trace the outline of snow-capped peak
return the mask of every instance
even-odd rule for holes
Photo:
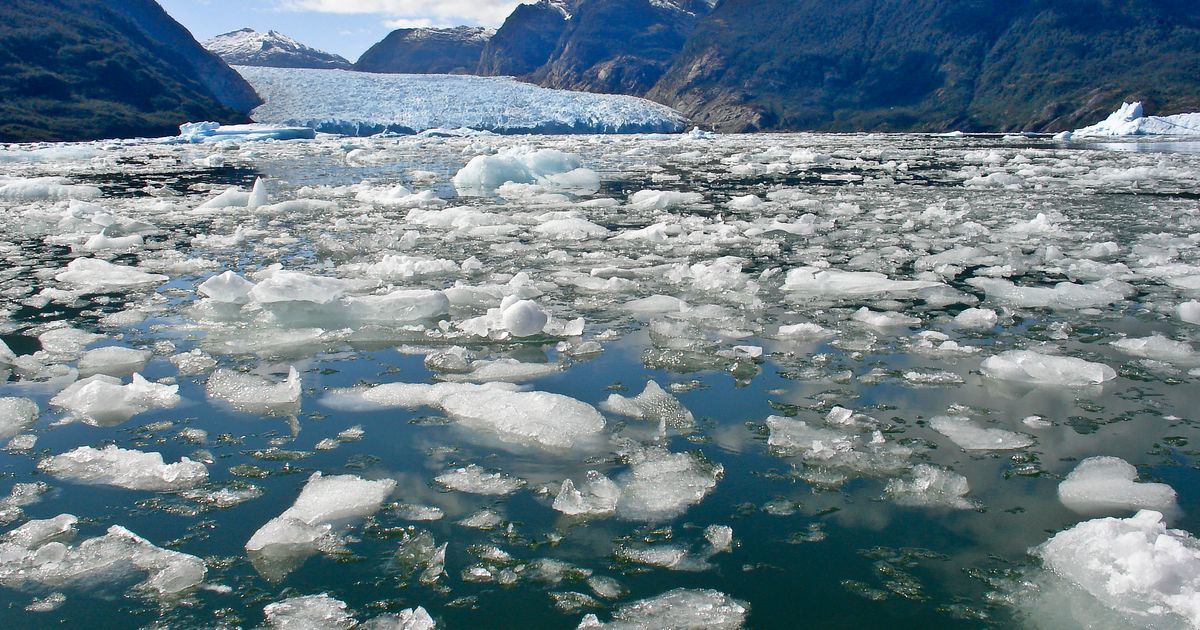
[[[204,43],[204,47],[220,56],[229,64],[274,67],[313,68],[347,68],[351,64],[342,57],[321,51],[301,43],[275,30],[271,30],[264,34],[249,28],[245,28],[217,36]]]

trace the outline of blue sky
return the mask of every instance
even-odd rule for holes
[[[277,30],[305,44],[344,56],[351,61],[395,28],[414,26],[447,26],[466,25],[499,26],[520,0],[159,0],[160,4],[201,41],[219,34],[247,27],[260,31]]]

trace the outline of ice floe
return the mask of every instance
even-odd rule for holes
[[[165,464],[161,453],[131,450],[110,446],[99,449],[85,446],[42,460],[38,466],[40,470],[55,477],[78,483],[115,486],[133,490],[162,491],[175,491],[193,488],[207,481],[208,471],[204,464],[184,457],[177,463]]]
[[[937,416],[929,420],[930,427],[948,438],[962,449],[970,451],[979,450],[1009,450],[1025,448],[1033,444],[1034,440],[1030,436],[1002,429],[980,426],[969,418],[961,416]]]
[[[178,393],[178,385],[165,385],[148,381],[139,374],[134,373],[129,384],[123,384],[120,379],[100,374],[77,381],[50,399],[50,405],[66,410],[74,417],[87,423],[103,426],[121,423],[136,415],[154,409],[175,407],[181,399]]]
[[[397,485],[391,478],[371,481],[352,475],[324,476],[318,471],[310,477],[293,505],[255,532],[245,546],[258,570],[270,579],[281,579],[318,551],[335,549],[339,544],[338,529],[347,524],[375,513]]]
[[[65,514],[52,519],[30,521],[0,538],[0,584],[8,587],[73,588],[104,591],[137,574],[144,574],[147,578],[135,588],[162,597],[174,596],[194,588],[202,582],[207,572],[205,562],[195,556],[160,548],[122,527],[113,525],[105,535],[85,540],[74,547],[63,542],[75,537],[77,517]]]
[[[1144,509],[1128,519],[1104,518],[1081,523],[1052,537],[1033,551],[1055,576],[1089,593],[1094,599],[1093,605],[1108,608],[1120,614],[1126,621],[1140,626],[1183,627],[1200,627],[1200,543],[1186,531],[1167,529],[1162,513]]]
[[[663,594],[624,605],[613,612],[611,622],[603,623],[593,614],[586,615],[577,629],[608,628],[615,630],[632,630],[642,628],[704,628],[714,630],[736,630],[743,627],[749,611],[747,605],[715,590],[677,589]]]
[[[1117,374],[1114,369],[1106,365],[1072,357],[1049,355],[1027,350],[1015,350],[1001,353],[984,360],[982,367],[983,372],[992,378],[1041,385],[1075,387],[1101,384],[1116,378]]]
[[[1081,461],[1058,487],[1058,499],[1073,512],[1089,515],[1099,515],[1147,509],[1170,515],[1177,511],[1175,490],[1168,485],[1160,483],[1138,483],[1138,470],[1124,460],[1114,457],[1092,457]]]

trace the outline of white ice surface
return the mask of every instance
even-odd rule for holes
[[[1150,136],[1161,135],[1200,136],[1200,113],[1190,113],[1167,116],[1145,116],[1141,102],[1126,102],[1105,120],[1090,126],[1075,130],[1072,135],[1077,137],[1098,136]]]
[[[990,357],[982,362],[982,369],[985,374],[993,378],[1041,385],[1075,387],[1101,384],[1117,377],[1116,371],[1107,365],[1091,362],[1076,358],[1042,354],[1034,351],[1012,350]]]
[[[122,449],[112,445],[99,449],[86,446],[42,460],[39,464],[39,469],[58,478],[83,484],[108,485],[134,490],[159,491],[174,491],[192,488],[207,481],[208,473],[204,464],[184,457],[177,463],[165,464],[161,453]]]
[[[505,78],[452,75],[411,75],[379,74],[332,70],[287,69],[238,66],[238,70],[266,101],[250,115],[257,122],[313,128],[321,132],[358,136],[372,135],[382,132],[415,133],[427,130],[467,128],[505,133],[620,133],[681,132],[684,128],[684,117],[667,107],[634,97],[551,90]]]
[[[1073,512],[1089,515],[1102,515],[1146,509],[1172,515],[1177,510],[1175,490],[1165,483],[1139,483],[1137,469],[1124,460],[1114,457],[1092,457],[1084,460],[1058,485],[1058,499]]]

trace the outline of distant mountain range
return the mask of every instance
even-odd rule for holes
[[[290,68],[350,69],[352,64],[343,57],[315,49],[300,43],[282,33],[272,30],[264,34],[248,28],[219,35],[203,43],[204,47],[220,56],[227,64],[254,66]]]
[[[1126,100],[1143,100],[1152,111],[1200,111],[1200,3],[1193,0],[764,0],[544,0],[519,7],[484,45],[445,41],[460,72],[481,47],[474,73],[485,75],[512,75],[547,87],[644,96],[680,110],[702,126],[723,131],[783,130],[1060,131],[1100,120]],[[406,61],[403,72],[436,72],[433,65],[412,64],[407,37],[389,37],[390,54]],[[373,71],[397,71],[387,64],[376,64]]]

